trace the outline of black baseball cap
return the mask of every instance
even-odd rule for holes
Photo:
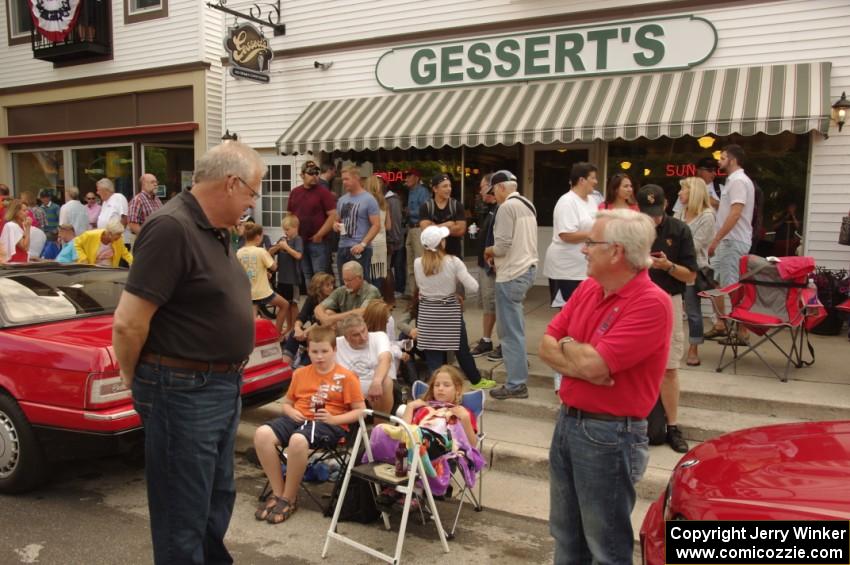
[[[432,177],[430,186],[435,187],[445,180],[451,181],[450,175],[443,173],[439,173]]]
[[[718,168],[718,162],[714,158],[710,157],[705,157],[696,162],[696,168],[716,172]]]
[[[665,211],[665,195],[664,191],[660,186],[653,184],[649,184],[644,186],[638,191],[636,199],[641,212],[652,217],[659,217],[664,215]]]
[[[514,174],[507,170],[499,170],[492,174],[490,178],[490,182],[489,186],[488,193],[492,193],[497,185],[501,183],[511,181],[516,182],[517,178]]]

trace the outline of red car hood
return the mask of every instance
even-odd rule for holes
[[[780,425],[749,429],[725,435],[700,445],[683,458],[675,475],[673,508],[689,520],[720,519],[850,519],[850,421],[837,421]]]

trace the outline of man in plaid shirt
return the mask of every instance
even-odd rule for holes
[[[132,199],[129,205],[128,218],[128,226],[133,234],[137,235],[140,232],[142,225],[150,215],[161,207],[162,203],[155,193],[158,185],[158,181],[155,175],[148,173],[141,176],[139,180],[141,188],[140,192]]]

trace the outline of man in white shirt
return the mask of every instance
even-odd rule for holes
[[[581,282],[587,278],[587,265],[582,250],[585,241],[589,236],[596,214],[598,204],[591,196],[597,184],[597,168],[588,162],[579,162],[573,165],[570,176],[571,189],[557,201],[553,214],[553,237],[545,255],[543,275],[549,278],[550,296],[554,303],[560,291],[561,303],[566,302]]]
[[[101,210],[98,216],[97,225],[97,229],[105,229],[110,219],[116,217],[126,227],[128,223],[128,210],[129,206],[126,197],[122,194],[115,192],[115,187],[112,181],[107,178],[103,178],[96,182],[96,191],[102,202]],[[125,243],[128,243],[129,235],[129,230],[125,230]]]
[[[502,170],[492,174],[489,184],[499,206],[496,213],[493,232],[494,244],[484,250],[485,260],[493,262],[496,274],[495,281],[496,296],[497,324],[507,376],[505,386],[490,391],[491,397],[501,400],[511,398],[527,398],[528,367],[523,302],[534,281],[538,259],[537,244],[537,223],[536,210],[532,203],[517,192],[516,178],[510,171]]]
[[[65,203],[61,206],[59,214],[59,225],[70,225],[74,227],[75,234],[81,234],[89,229],[89,220],[86,208],[79,199],[79,189],[73,185],[65,189]]]
[[[698,161],[695,166],[695,174],[705,182],[707,187],[711,205],[715,210],[718,208],[720,199],[717,192],[717,188],[714,182],[716,176],[718,164],[714,158],[710,157],[706,157]],[[684,206],[677,197],[673,210],[674,214],[680,211]]]
[[[391,411],[393,403],[393,381],[395,377],[395,368],[393,363],[389,339],[385,332],[369,332],[361,314],[351,314],[342,320],[340,329],[343,335],[337,338],[337,362],[357,375],[360,380],[361,388],[370,408],[386,413]]]
[[[716,235],[708,248],[715,279],[723,287],[739,282],[739,259],[748,253],[752,243],[752,219],[755,206],[755,191],[753,183],[742,167],[745,156],[744,150],[738,144],[725,146],[718,165],[729,174],[722,190],[716,220]],[[726,328],[719,319],[714,328],[705,333],[705,339],[726,336]],[[715,302],[718,312],[725,313],[725,305],[722,297]],[[740,344],[747,340],[746,330],[740,328],[737,339]],[[734,338],[728,336],[727,341]]]

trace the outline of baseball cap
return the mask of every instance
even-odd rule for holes
[[[425,228],[421,233],[420,239],[423,247],[432,251],[439,249],[441,241],[447,237],[448,237],[450,232],[448,228],[444,226],[436,226],[432,225]]]
[[[444,173],[440,173],[433,176],[431,180],[431,187],[434,187],[438,185],[442,182],[446,180],[452,180],[449,174]]]
[[[718,163],[714,158],[710,157],[705,157],[696,162],[696,169],[703,169],[711,171],[716,172],[718,168]]]
[[[416,176],[417,178],[421,178],[421,173],[418,169],[414,168],[410,168],[407,172],[406,176]]]
[[[516,176],[508,170],[499,170],[492,174],[490,179],[490,183],[488,193],[492,193],[497,185],[504,182],[511,181],[516,182]]]
[[[53,193],[52,189],[47,188],[43,188],[45,189],[40,190],[38,196],[40,198],[47,197],[51,197],[52,199]]]
[[[315,161],[309,160],[303,164],[301,169],[302,173],[313,175],[319,175],[320,169]]]
[[[649,184],[644,186],[639,190],[636,198],[640,211],[652,217],[658,217],[664,215],[665,211],[665,194],[663,190],[659,185]]]

